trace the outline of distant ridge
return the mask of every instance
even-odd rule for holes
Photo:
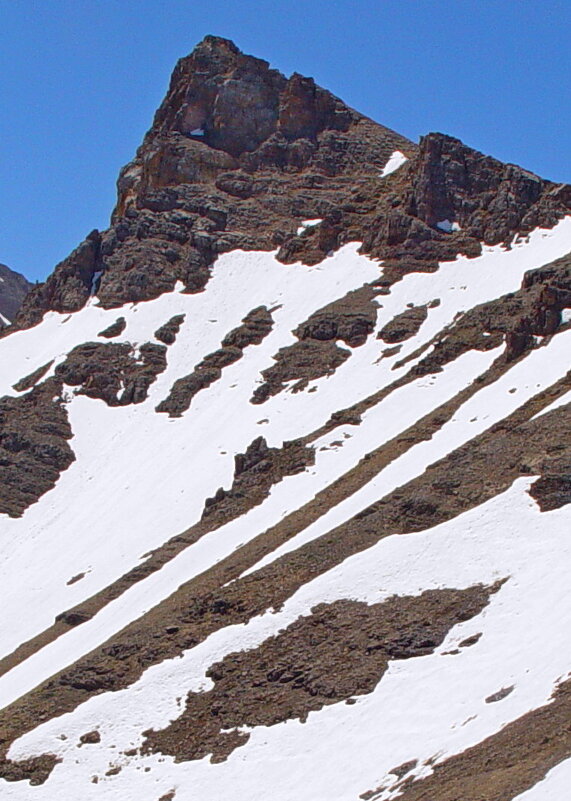
[[[0,264],[0,327],[12,322],[15,318],[19,310],[26,295],[32,287],[32,284],[22,275],[13,271],[4,264]]]

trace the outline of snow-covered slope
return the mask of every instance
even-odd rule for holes
[[[548,186],[532,200],[530,215],[553,214],[552,224],[515,228],[502,241],[476,240],[474,217],[442,231],[443,208],[435,206],[429,244],[375,256],[378,244],[331,238],[332,222],[316,205],[285,221],[294,250],[233,247],[214,258],[200,292],[182,281],[124,303],[123,265],[108,254],[139,212],[128,213],[135,167],[123,174],[124,208],[103,240],[87,240],[25,309],[22,324],[0,340],[0,440],[4,488],[1,492],[0,621],[0,795],[7,799],[139,799],[143,801],[237,798],[327,801],[560,799],[571,765],[571,601],[569,595],[571,501],[569,263],[571,224],[558,187]],[[381,204],[369,230],[382,231],[385,201],[418,190],[424,155],[397,150],[390,136],[383,164],[364,180]],[[191,130],[217,131],[213,122],[190,103],[190,93],[181,107]],[[254,215],[240,170],[229,195],[240,192],[240,214]],[[133,264],[145,276],[158,250],[149,242]],[[167,225],[185,227],[191,212],[170,210]],[[503,219],[500,182],[492,214]],[[397,247],[390,229],[382,247]],[[205,248],[202,228],[192,247]],[[154,121],[169,120],[168,104]],[[299,241],[303,259],[290,258]]]

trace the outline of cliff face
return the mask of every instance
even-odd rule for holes
[[[14,323],[0,337],[0,594],[0,795],[9,799],[206,799],[389,801],[530,801],[553,796],[571,780],[570,602],[571,446],[569,441],[571,313],[571,189],[474,151],[450,136],[432,132],[417,145],[351,109],[307,77],[286,77],[224,39],[209,36],[175,67],[168,93],[132,162],[121,171],[110,228],[92,232],[26,299]]]
[[[0,264],[0,327],[6,326],[14,320],[19,310],[26,295],[30,290],[32,286],[23,276],[9,269],[6,265]]]

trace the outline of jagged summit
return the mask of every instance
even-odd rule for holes
[[[175,68],[167,95],[155,117],[151,135],[179,132],[184,135],[197,135],[207,144],[237,157],[254,150],[268,140],[279,150],[282,165],[290,163],[299,166],[305,155],[287,146],[300,139],[313,141],[326,130],[348,132],[353,125],[366,122],[366,118],[346,106],[343,102],[315,84],[314,80],[294,73],[289,79],[262,60],[242,53],[232,41],[208,35],[190,55],[180,60]],[[375,125],[376,132],[383,130],[408,151],[413,147],[412,143],[394,132]],[[376,154],[375,161],[383,156]]]

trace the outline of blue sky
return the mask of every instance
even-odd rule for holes
[[[571,60],[570,56],[571,4],[568,0],[441,0],[338,0],[288,1],[149,0],[0,0],[0,260],[34,280],[41,280],[94,228],[106,228],[115,198],[115,182],[119,168],[132,157],[163,96],[174,64],[208,33],[229,37],[244,51],[265,59],[287,74],[297,71],[310,76],[354,107],[414,140],[428,131],[439,130],[458,137],[475,148],[523,166],[553,180],[571,182],[570,135]]]

